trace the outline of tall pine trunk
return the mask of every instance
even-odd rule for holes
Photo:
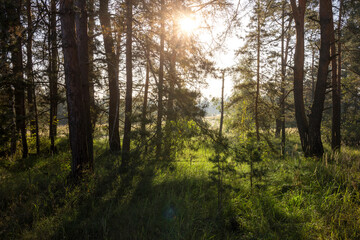
[[[8,13],[11,20],[10,26],[14,26],[10,33],[13,41],[11,59],[13,67],[13,78],[15,89],[14,93],[15,97],[16,126],[17,130],[20,131],[21,136],[22,148],[22,157],[26,158],[28,154],[28,148],[26,134],[26,125],[25,118],[26,120],[25,99],[25,88],[26,84],[24,80],[23,71],[23,64],[22,41],[22,36],[17,33],[22,28],[20,18],[21,20],[22,0],[17,0],[12,2],[8,9]]]
[[[40,141],[38,127],[38,122],[35,92],[35,88],[33,68],[32,55],[32,39],[33,35],[32,18],[31,4],[31,0],[26,0],[27,16],[27,23],[28,27],[27,29],[28,35],[26,47],[27,49],[27,63],[26,67],[27,83],[27,97],[29,109],[30,123],[30,128],[31,136],[35,137],[36,149],[38,155],[40,151]]]
[[[333,34],[334,35],[333,39],[334,41],[332,45],[332,51],[333,55],[332,64],[332,75],[333,73],[332,80],[332,102],[333,106],[332,119],[332,150],[340,150],[341,144],[341,130],[340,132],[341,124],[341,62],[341,28],[343,0],[341,0],[340,3],[338,23],[338,48],[337,63],[334,57],[335,52],[336,54],[335,47],[335,30]]]
[[[221,111],[220,122],[219,135],[221,138],[222,134],[223,125],[224,113],[224,92],[225,76],[225,70],[223,70],[222,73],[222,80],[221,97]]]
[[[84,109],[85,107],[83,89],[81,78],[82,73],[80,67],[77,46],[76,42],[74,2],[73,0],[60,0],[60,14],[63,46],[65,78],[68,111],[69,127],[69,137],[72,154],[72,175],[76,178],[80,176],[89,163],[91,163],[91,160],[88,154],[88,140],[86,132],[88,130],[86,126],[86,117]]]
[[[285,112],[286,94],[285,90],[286,82],[286,66],[288,55],[290,38],[288,33],[288,35],[285,44],[285,36],[286,32],[285,27],[285,7],[287,3],[286,1],[283,1],[282,6],[282,14],[281,47],[281,94],[280,111],[281,119],[280,117],[281,139],[281,152],[283,157],[285,154],[286,134],[285,129],[286,131],[286,124],[285,126],[286,121]],[[289,30],[292,22],[292,18],[290,18],[288,24],[288,28]]]
[[[172,51],[170,58],[170,65],[168,83],[168,92],[167,113],[166,124],[165,128],[166,140],[164,143],[164,155],[169,157],[170,159],[171,157],[171,149],[173,144],[172,135],[172,126],[171,128],[172,122],[176,120],[174,109],[174,96],[176,76],[176,61],[177,53],[175,47]]]
[[[121,169],[126,170],[128,166],[130,157],[131,132],[132,110],[132,87],[133,83],[132,74],[132,0],[126,0],[126,85],[125,108],[125,113],[124,134],[123,143],[122,156],[122,160]]]
[[[57,125],[58,119],[57,121],[58,98],[58,51],[57,40],[56,17],[56,0],[51,0],[50,18],[49,33],[50,31],[49,48],[50,46],[49,55],[50,57],[49,64],[50,62],[49,71],[50,99],[50,113],[49,126],[50,148],[51,152],[56,153],[55,141],[57,133]]]
[[[141,128],[141,134],[142,142],[145,143],[146,135],[147,114],[148,96],[149,85],[150,75],[150,50],[149,41],[147,37],[146,39],[146,48],[145,52],[146,56],[146,70],[144,92],[144,96],[142,109]]]
[[[296,0],[291,0],[291,4],[296,28],[296,42],[294,60],[294,94],[295,116],[296,120],[301,142],[302,148],[304,152],[307,152],[308,142],[309,142],[308,129],[309,128],[304,105],[303,90],[304,68],[304,19],[306,4],[307,0],[299,0],[299,6],[297,5]]]
[[[94,132],[98,116],[98,112],[96,108],[95,99],[95,77],[96,79],[94,60],[94,56],[96,48],[95,45],[95,19],[94,0],[89,0],[87,5],[88,11],[88,49],[89,55],[88,53],[89,61],[89,84],[90,106],[90,115],[92,127],[92,131]]]
[[[163,92],[164,70],[164,52],[165,30],[165,1],[161,0],[160,21],[160,55],[159,72],[158,93],[158,112],[157,116],[156,133],[157,137],[156,148],[156,157],[158,160],[161,158],[162,150],[162,129],[163,107]]]
[[[84,119],[84,123],[86,130],[87,145],[88,155],[88,162],[91,169],[93,168],[93,145],[92,128],[90,112],[90,104],[89,81],[89,68],[88,35],[87,30],[88,28],[87,23],[87,19],[86,0],[76,0],[75,6],[77,10],[75,16],[75,22],[77,38],[77,46],[79,62],[80,72],[81,72],[80,76],[82,88],[83,100],[83,109],[85,118]]]
[[[255,118],[256,136],[258,141],[260,140],[259,127],[259,106],[260,84],[260,51],[261,45],[260,47],[261,42],[260,37],[261,32],[261,28],[260,23],[261,25],[260,16],[260,1],[258,0],[257,3],[257,58],[256,63],[257,61],[256,74],[256,86],[255,105]]]
[[[331,0],[320,0],[320,18],[321,38],[320,55],[318,72],[315,92],[314,99],[309,118],[309,145],[306,150],[308,150],[304,153],[308,156],[312,156],[321,157],[324,151],[321,138],[321,124],[325,98],[326,89],[328,74],[328,69],[330,61],[330,53],[331,37],[334,31],[332,21],[332,4]]]
[[[112,31],[110,17],[109,9],[108,8],[109,0],[100,0],[99,17],[101,25],[104,42],[109,82],[109,93],[110,97],[109,104],[109,140],[110,150],[116,152],[121,151],[120,141],[119,126],[119,106],[120,98],[119,83],[118,74],[119,70],[118,61],[118,56],[116,56],[115,49],[114,40],[112,35]]]

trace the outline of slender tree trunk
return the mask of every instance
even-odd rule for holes
[[[32,40],[33,34],[32,21],[31,0],[26,0],[27,16],[27,23],[28,27],[27,29],[28,35],[26,47],[27,49],[27,63],[26,67],[27,83],[27,97],[29,108],[30,123],[30,127],[31,137],[35,137],[37,154],[39,154],[40,150],[40,142],[38,130],[37,114],[36,110],[37,110],[36,104],[35,91],[35,87],[33,70],[32,53]]]
[[[13,85],[12,84],[9,88],[9,106],[11,114],[11,139],[10,154],[13,155],[16,153],[17,145],[17,137],[16,124],[16,120],[15,101],[15,95],[14,91],[15,89]]]
[[[156,130],[157,139],[156,154],[156,159],[160,159],[162,152],[162,129],[163,107],[163,85],[164,63],[164,50],[165,28],[165,21],[164,17],[165,11],[165,1],[161,0],[161,10],[160,31],[160,61],[159,72],[158,93],[158,112]]]
[[[319,66],[316,85],[314,100],[311,110],[311,113],[309,119],[309,147],[306,155],[311,156],[321,157],[324,151],[321,139],[321,127],[322,115],[324,107],[325,96],[328,73],[328,69],[330,61],[330,53],[331,37],[333,34],[334,29],[331,23],[332,21],[332,4],[331,0],[320,0],[320,18],[321,38],[320,55]]]
[[[282,124],[281,117],[281,113],[280,114],[275,121],[276,126],[275,127],[275,137],[278,138],[280,137],[281,129],[281,122]],[[279,104],[281,105],[281,97],[279,101],[280,102]],[[280,110],[281,111],[281,107]]]
[[[118,68],[118,59],[115,53],[114,47],[115,49],[114,41],[112,35],[112,31],[110,17],[109,9],[108,8],[109,0],[100,0],[99,17],[102,29],[102,34],[103,34],[107,65],[108,70],[110,99],[109,102],[109,140],[110,150],[116,152],[121,151],[120,141],[119,126],[119,108],[120,94],[119,89]]]
[[[260,140],[259,129],[259,116],[258,110],[259,106],[260,84],[260,47],[261,49],[260,42],[261,27],[260,24],[261,24],[260,17],[260,1],[258,0],[257,5],[257,51],[257,61],[256,86],[255,105],[255,118],[256,132],[256,136],[258,141]]]
[[[150,71],[150,65],[149,60],[150,62],[150,56],[149,52],[150,48],[148,40],[146,42],[146,70],[144,96],[142,110],[141,130],[141,136],[143,144],[145,142],[146,134],[147,114],[148,94],[149,87]]]
[[[291,0],[291,4],[294,18],[296,26],[296,43],[294,61],[294,96],[295,112],[295,116],[300,137],[302,148],[306,154],[308,146],[309,138],[308,134],[309,132],[309,127],[305,111],[303,93],[304,66],[304,19],[306,4],[307,0],[299,0],[299,5],[298,7],[295,0]]]
[[[222,137],[223,122],[224,116],[224,91],[225,75],[225,70],[223,70],[222,73],[222,81],[221,98],[221,114],[220,121],[219,136]]]
[[[132,0],[126,0],[126,79],[127,77],[126,86],[125,109],[125,117],[124,132],[121,169],[126,170],[129,164],[130,156],[131,132],[132,108],[132,87],[133,83],[132,74],[132,16]]]
[[[285,126],[285,101],[286,95],[285,91],[286,77],[286,57],[287,53],[284,52],[288,50],[289,49],[285,49],[285,11],[286,1],[283,1],[282,6],[282,23],[281,44],[281,97],[280,112],[281,116],[280,121],[281,130],[282,134],[281,139],[281,150],[282,156],[285,156],[285,143],[286,139]],[[289,21],[289,27],[291,23],[291,18]]]
[[[341,126],[341,32],[342,10],[343,0],[341,0],[340,3],[339,13],[338,26],[338,60],[337,64],[334,55],[336,53],[335,48],[335,31],[334,34],[332,48],[332,87],[332,100],[333,104],[332,129],[332,150],[340,150],[341,144],[341,130],[340,132]]]
[[[83,103],[84,119],[84,123],[86,130],[87,145],[88,155],[88,163],[91,170],[93,169],[93,147],[92,128],[90,112],[90,104],[89,81],[89,74],[88,37],[87,30],[88,28],[87,23],[87,19],[86,0],[75,0],[75,6],[77,10],[75,16],[75,21],[77,40],[77,46],[79,62],[80,72],[80,77],[82,88]]]
[[[57,40],[56,17],[56,0],[51,0],[50,19],[50,34],[49,45],[50,49],[49,51],[50,59],[49,74],[50,96],[50,117],[49,126],[50,148],[51,152],[56,153],[55,141],[57,133],[57,121],[58,123],[57,117],[58,95],[58,55]]]
[[[16,125],[15,99],[14,92],[14,83],[11,78],[11,70],[8,61],[10,48],[9,47],[9,36],[6,34],[0,34],[1,38],[0,40],[1,52],[0,57],[2,70],[1,68],[2,77],[9,80],[3,82],[8,86],[6,86],[8,97],[8,106],[10,130],[10,156],[16,153],[17,142]],[[1,33],[9,33],[10,23],[9,9],[8,2],[1,2],[0,7],[0,15],[2,22],[0,25]]]
[[[166,140],[164,143],[164,155],[170,157],[168,158],[172,158],[171,151],[172,145],[173,147],[172,130],[172,122],[176,120],[175,116],[174,107],[174,90],[176,78],[176,61],[177,53],[175,47],[172,51],[170,58],[170,76],[168,80],[169,84],[168,94],[167,111],[166,128],[165,126],[166,136]],[[176,41],[175,39],[174,42]]]
[[[170,72],[169,85],[168,100],[168,104],[167,109],[168,107],[167,115],[167,119],[169,123],[174,120],[175,120],[174,103],[174,90],[176,78],[176,62],[177,54],[176,49],[173,49],[172,52],[170,59]]]
[[[14,27],[13,28],[10,33],[15,44],[12,47],[12,56],[11,58],[13,66],[13,72],[15,91],[15,100],[16,122],[16,126],[17,130],[20,130],[22,143],[22,157],[26,158],[28,154],[28,148],[26,136],[26,125],[25,118],[26,120],[25,101],[25,82],[23,76],[23,66],[22,43],[22,36],[17,33],[22,28],[20,19],[21,17],[21,11],[22,7],[21,0],[16,0],[8,10],[9,15],[13,22],[9,25]]]
[[[88,154],[88,140],[86,132],[88,130],[86,124],[86,118],[84,110],[84,102],[83,85],[81,79],[81,73],[76,40],[75,25],[74,0],[60,0],[60,13],[64,58],[64,62],[65,78],[68,110],[69,126],[69,136],[72,153],[72,174],[75,178],[79,177],[87,166],[91,161]]]
[[[95,88],[94,90],[96,76],[94,67],[94,53],[96,49],[94,40],[95,26],[95,19],[94,0],[89,0],[87,5],[88,11],[88,35],[89,37],[88,42],[89,42],[88,46],[89,54],[88,53],[89,59],[89,84],[90,106],[90,115],[93,134],[95,128],[98,115],[98,112],[96,108],[95,99]]]

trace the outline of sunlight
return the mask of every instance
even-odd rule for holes
[[[187,34],[191,34],[199,27],[199,23],[197,19],[193,16],[183,16],[178,19],[178,25],[181,32],[182,33]]]

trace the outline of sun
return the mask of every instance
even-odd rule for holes
[[[188,35],[193,33],[199,26],[199,24],[197,20],[194,16],[183,16],[179,18],[178,21],[179,30],[183,33]]]

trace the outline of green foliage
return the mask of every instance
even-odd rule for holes
[[[2,159],[0,170],[0,239],[118,239],[120,235],[122,239],[359,239],[360,235],[360,197],[359,193],[360,183],[360,151],[343,148],[342,153],[326,154],[321,162],[303,158],[299,153],[284,159],[277,159],[267,148],[265,143],[259,143],[250,136],[237,144],[227,141],[213,145],[210,141],[193,136],[191,142],[197,146],[184,145],[185,149],[178,154],[171,165],[165,166],[147,159],[141,159],[142,164],[137,165],[129,175],[118,176],[119,158],[106,151],[106,141],[95,141],[95,174],[86,176],[75,186],[68,177],[70,170],[70,155],[67,151],[67,141],[58,141],[59,154],[53,156],[45,154],[24,160]],[[266,187],[251,192],[248,179],[244,179],[240,172],[249,173],[249,162],[251,158],[266,169]],[[222,177],[222,210],[219,216],[217,184],[217,163],[221,163]],[[295,146],[298,142],[288,142],[288,153],[302,151]],[[241,151],[238,164],[233,164],[236,158],[234,149]],[[210,173],[215,170],[214,181],[208,178]],[[237,174],[232,174],[232,170],[236,170]]]

